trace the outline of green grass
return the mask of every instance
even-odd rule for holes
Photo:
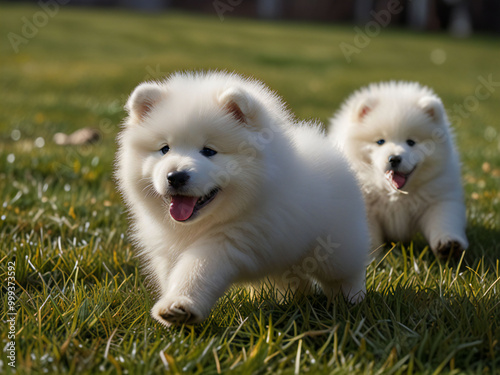
[[[21,35],[24,16],[31,20],[39,7],[0,6],[0,216],[1,344],[4,349],[9,341],[7,280],[8,262],[16,260],[16,372],[21,373],[143,374],[184,372],[206,374],[225,372],[246,374],[347,373],[415,374],[460,373],[494,374],[500,372],[500,125],[500,88],[496,87],[490,98],[481,101],[456,124],[456,140],[461,151],[468,213],[470,248],[460,263],[438,263],[421,237],[406,246],[396,244],[388,256],[368,266],[368,296],[359,306],[350,306],[340,299],[328,308],[324,297],[318,296],[299,301],[289,300],[278,303],[272,289],[252,296],[246,290],[234,288],[222,298],[207,321],[200,326],[163,329],[148,316],[154,299],[140,273],[140,265],[127,238],[127,216],[111,179],[117,129],[124,114],[122,107],[128,94],[143,79],[156,79],[171,71],[197,69],[226,69],[258,77],[279,92],[300,118],[316,118],[325,121],[351,91],[371,81],[394,79],[417,80],[436,89],[450,112],[475,92],[479,76],[500,80],[498,39],[477,36],[467,40],[450,39],[447,35],[419,34],[393,29],[384,30],[348,64],[339,49],[340,42],[353,43],[354,31],[348,26],[258,22],[227,17],[222,23],[217,16],[195,16],[176,13],[152,16],[116,11],[94,11],[65,7],[15,54],[6,37],[10,31]],[[86,125],[100,129],[103,141],[88,147],[57,147],[51,140],[56,131],[70,132]],[[430,53],[441,48],[448,56],[443,65],[432,64]],[[4,352],[0,364],[1,373],[14,373]],[[45,146],[34,146],[40,136]]]

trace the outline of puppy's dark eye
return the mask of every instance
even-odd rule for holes
[[[416,143],[416,142],[410,139],[409,139],[405,142],[409,145],[407,146],[413,147]]]
[[[209,157],[211,157],[217,154],[217,151],[211,149],[207,147],[204,147],[200,152],[202,155],[208,158]]]
[[[385,140],[383,139],[381,139],[376,142],[378,145],[383,145],[385,142]]]
[[[170,149],[171,148],[167,145],[163,146],[160,150],[160,151],[164,156]]]

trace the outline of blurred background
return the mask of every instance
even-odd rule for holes
[[[305,20],[309,21],[366,23],[371,19],[372,13],[386,9],[392,6],[401,6],[405,8],[391,19],[391,25],[408,27],[419,30],[448,30],[456,36],[468,36],[474,31],[482,31],[500,33],[500,1],[496,0],[349,0],[342,1],[328,0],[218,0],[212,1],[194,0],[62,0],[58,4],[65,3],[78,6],[113,7],[121,7],[150,12],[166,11],[174,9],[210,14],[220,11],[231,11],[233,16],[251,17],[269,19]]]

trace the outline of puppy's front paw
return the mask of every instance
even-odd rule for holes
[[[455,260],[459,260],[464,250],[463,246],[459,242],[454,240],[450,240],[442,243],[439,243],[435,251],[436,255],[439,259],[445,260],[450,257]]]
[[[201,322],[203,319],[202,315],[194,306],[193,301],[186,297],[180,297],[176,299],[162,299],[155,304],[151,313],[153,317],[162,324],[166,326],[185,324],[193,324]]]

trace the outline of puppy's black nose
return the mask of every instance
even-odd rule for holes
[[[401,156],[394,155],[390,155],[388,160],[391,165],[392,168],[394,168],[398,167],[401,162],[402,159]]]
[[[174,172],[169,172],[167,176],[168,184],[172,187],[176,189],[180,188],[186,185],[190,177],[188,173],[184,171],[176,171]]]

